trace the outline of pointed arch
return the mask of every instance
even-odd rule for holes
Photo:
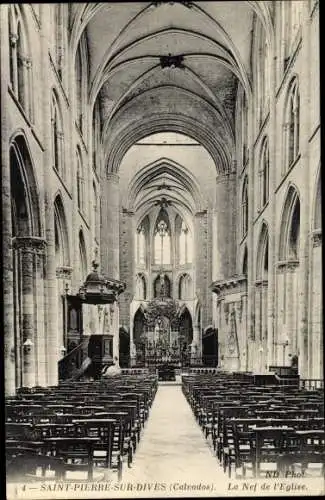
[[[10,144],[9,152],[10,158],[11,193],[13,216],[13,230],[16,231],[15,235],[23,236],[27,235],[42,236],[42,232],[39,203],[40,197],[39,190],[37,185],[34,167],[32,161],[28,144],[25,138],[21,133],[17,133],[13,138]]]
[[[84,32],[80,39],[77,49],[75,59],[74,69],[75,73],[75,106],[76,114],[75,118],[78,127],[82,134],[86,130],[86,126],[85,119],[86,118],[85,107],[87,102],[88,88],[88,74],[89,70],[88,51],[88,47],[86,35]]]
[[[259,184],[260,190],[259,188],[260,193],[259,200],[259,209],[263,209],[268,201],[269,197],[269,145],[268,138],[269,137],[265,136],[262,141],[261,145],[259,165]]]
[[[193,298],[193,286],[192,279],[190,275],[186,273],[185,273],[180,276],[179,280],[178,291],[178,295],[180,300],[188,300]]]
[[[93,215],[93,233],[96,240],[99,241],[99,228],[100,230],[99,217],[100,213],[99,212],[99,199],[95,180],[93,178],[92,187]]]
[[[86,246],[83,231],[81,228],[79,231],[79,279],[82,284],[86,278],[87,274],[87,257]]]
[[[184,265],[187,264],[192,263],[193,253],[193,240],[191,231],[183,219],[179,218],[181,219],[180,224],[176,228],[176,235],[178,246],[178,260],[180,265]]]
[[[285,174],[291,167],[298,157],[300,149],[300,101],[298,77],[295,75],[289,83],[285,102],[283,126],[283,174]]]
[[[199,300],[196,304],[195,308],[195,312],[194,317],[195,324],[199,329],[200,333],[201,332],[202,326],[202,306]]]
[[[185,308],[182,308],[179,317],[179,334],[181,339],[183,339],[183,345],[188,345],[192,343],[193,339],[193,323],[191,314],[187,307],[183,307]]]
[[[85,210],[85,178],[84,165],[81,151],[80,146],[77,146],[77,150],[76,154],[77,160],[77,197],[78,209],[82,212],[86,211]]]
[[[256,88],[255,87],[256,97],[256,103],[258,116],[258,120],[260,127],[267,113],[269,102],[268,98],[269,92],[269,65],[270,43],[268,40],[267,34],[260,19],[255,18],[254,41],[253,57],[254,77]]]
[[[16,4],[9,12],[9,27],[10,67],[10,75],[12,88],[28,119],[33,121],[33,105],[32,82],[32,69],[31,48],[30,39],[28,31],[28,22],[26,22],[25,14],[22,6]]]
[[[241,200],[241,229],[242,237],[243,237],[247,234],[248,228],[248,177],[246,174],[243,181]]]
[[[159,274],[155,279],[153,285],[154,292],[154,296],[155,298],[163,296],[166,297],[171,297],[171,282],[167,275],[163,274]]]
[[[318,231],[322,229],[322,203],[321,182],[321,177],[320,168],[318,171],[316,183],[315,188],[314,203],[313,214],[312,229],[315,231],[319,230]]]
[[[142,266],[146,266],[147,262],[148,241],[150,226],[149,216],[145,216],[137,227],[135,239],[135,248],[136,264]]]
[[[141,343],[143,334],[145,333],[145,319],[143,307],[140,306],[135,313],[135,314],[133,318],[133,339],[135,344],[137,345]]]
[[[60,79],[62,79],[66,65],[65,63],[66,59],[67,43],[67,33],[68,5],[61,3],[57,3],[55,6],[54,18],[55,32],[55,60],[58,74]]]
[[[187,191],[192,196],[188,208],[193,212],[202,210],[205,204],[198,181],[187,168],[167,157],[162,157],[146,165],[136,174],[130,183],[123,202],[126,207],[131,210],[137,210],[141,193],[144,187],[156,182],[161,179],[162,183],[165,178],[171,178],[176,187]]]
[[[51,112],[51,117],[52,139],[52,164],[54,168],[61,177],[65,180],[64,155],[64,148],[63,121],[62,112],[58,95],[56,89],[52,89]]]
[[[256,276],[256,279],[264,281],[268,279],[268,262],[269,242],[268,229],[267,222],[263,221],[260,232],[260,235],[257,248]]]
[[[56,256],[60,259],[60,266],[69,266],[70,264],[69,238],[67,221],[66,220],[65,212],[61,194],[60,193],[56,195],[54,202],[55,232],[55,244],[56,248],[61,255]]]
[[[154,264],[167,265],[171,264],[171,227],[168,213],[165,208],[161,208],[158,214],[155,225],[154,232]]]
[[[143,273],[139,273],[136,277],[136,281],[135,298],[138,300],[146,300],[147,298],[147,288],[146,279]]]
[[[244,248],[242,260],[241,271],[243,275],[247,275],[248,265],[248,256],[247,245],[245,245]]]
[[[299,244],[300,222],[300,198],[297,189],[291,184],[288,189],[282,213],[280,232],[279,255],[280,260],[284,261],[287,260],[299,260]]]
[[[92,157],[93,167],[95,171],[99,170],[100,158],[100,151],[101,133],[101,129],[100,108],[99,101],[100,100],[96,99],[93,109],[92,122],[92,149],[93,147]]]

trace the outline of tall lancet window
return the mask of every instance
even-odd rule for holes
[[[168,220],[167,214],[161,213],[157,220],[154,237],[154,263],[158,265],[171,264],[171,247],[170,230],[168,225],[166,219]]]
[[[183,220],[182,223],[179,240],[179,248],[180,264],[184,264],[191,263],[192,261],[192,250],[193,246],[192,241],[192,237],[191,233]]]
[[[142,224],[138,227],[137,232],[137,263],[141,265],[145,265],[145,249],[146,245],[145,236],[145,229],[143,225]]]

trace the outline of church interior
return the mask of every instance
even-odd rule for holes
[[[3,317],[7,469],[10,479],[31,477],[42,481],[67,480],[69,474],[86,472],[87,481],[112,473],[116,480],[177,482],[181,477],[207,481],[248,474],[263,477],[262,461],[272,465],[279,474],[324,474],[324,387],[323,366],[320,81],[318,0],[255,1],[250,0],[8,4],[1,5],[1,108]],[[186,472],[180,466],[189,454]]]

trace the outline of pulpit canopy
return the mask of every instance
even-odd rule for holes
[[[115,302],[117,298],[126,288],[126,284],[118,280],[107,278],[99,274],[98,269],[98,264],[93,261],[93,270],[87,277],[84,284],[80,287],[78,295],[81,301],[88,304],[111,304]]]

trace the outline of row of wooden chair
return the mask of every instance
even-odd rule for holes
[[[36,479],[39,472],[41,479],[68,478],[72,473],[84,471],[88,480],[93,478],[95,469],[100,468],[106,478],[111,474],[117,472],[118,479],[122,479],[123,462],[130,467],[145,423],[148,418],[151,406],[157,390],[157,376],[143,375],[125,375],[93,382],[80,382],[66,383],[53,387],[20,388],[17,392],[17,396],[6,399],[6,452],[8,481]]]
[[[210,440],[217,457],[224,470],[231,477],[232,473],[240,470],[244,476],[249,468],[254,476],[260,476],[262,472],[261,464],[266,463],[271,471],[275,466],[277,473],[284,475],[290,474],[291,469],[299,464],[304,473],[315,463],[324,464],[325,450],[324,445],[324,399],[322,391],[307,391],[291,386],[253,386],[249,378],[234,376],[224,373],[217,373],[216,375],[194,374],[182,377],[182,389],[206,438]],[[319,470],[324,470],[324,465]]]

